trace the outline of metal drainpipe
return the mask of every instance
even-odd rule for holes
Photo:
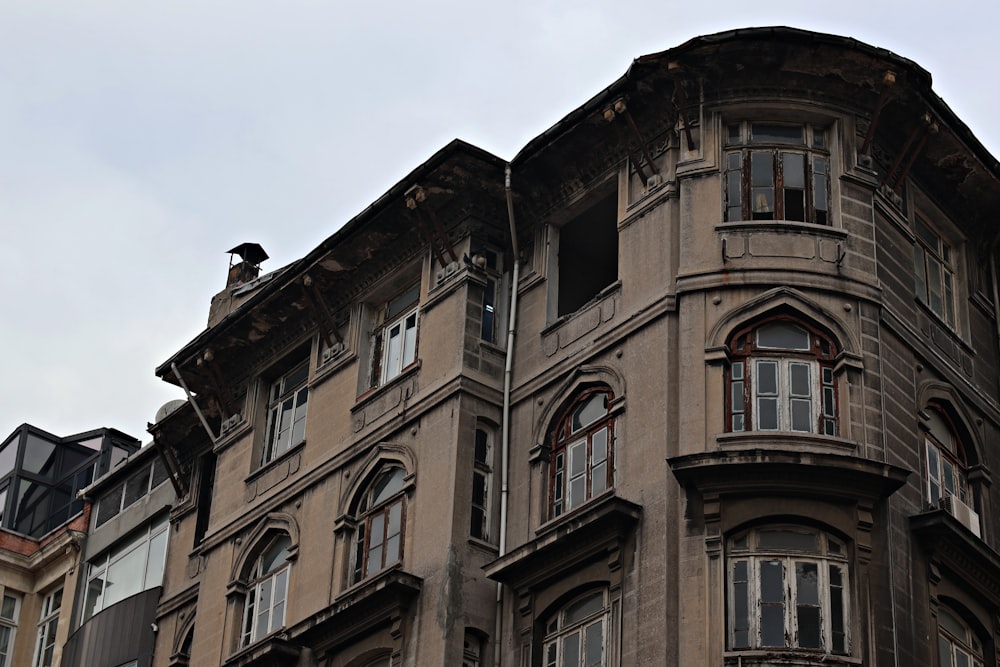
[[[499,540],[499,557],[504,557],[506,550],[510,433],[510,413],[512,368],[516,330],[516,319],[518,295],[519,269],[520,262],[513,207],[511,185],[511,170],[509,162],[505,168],[505,190],[510,230],[513,259],[511,294],[508,318],[508,329],[504,376],[501,444],[502,452],[501,475],[501,494]],[[494,664],[499,667],[501,663],[501,651],[503,608],[503,583],[497,582],[496,597],[496,619],[494,641]]]

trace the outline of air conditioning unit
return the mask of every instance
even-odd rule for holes
[[[953,495],[948,495],[940,499],[939,503],[939,507],[947,511],[974,534],[981,539],[981,533],[979,517],[977,513],[969,506]]]

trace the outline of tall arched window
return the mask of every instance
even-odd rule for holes
[[[611,392],[607,387],[596,387],[582,391],[561,417],[552,435],[550,475],[550,516],[555,517],[571,510],[614,486],[614,448],[615,444],[614,417],[610,412]]]
[[[829,337],[788,316],[778,316],[754,324],[737,332],[730,340],[729,347],[731,360],[727,370],[727,431],[789,431],[837,435],[837,380],[834,371],[834,361],[839,351]]]
[[[240,646],[246,646],[257,641],[284,626],[290,568],[289,555],[292,540],[286,535],[282,534],[273,538],[253,563],[247,584],[247,592],[245,601]]]
[[[965,448],[958,437],[950,419],[940,406],[932,405],[926,410],[925,431],[926,455],[926,474],[928,501],[932,506],[937,506],[943,497],[955,497],[968,507],[974,504],[968,481],[968,461]]]
[[[977,635],[966,622],[946,608],[942,607],[938,613],[939,667],[984,667],[983,646]]]
[[[402,557],[404,512],[405,508],[404,486],[405,470],[395,465],[381,469],[366,490],[357,509],[358,520],[355,538],[352,584],[365,579],[399,561]]]

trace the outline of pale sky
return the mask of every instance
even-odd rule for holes
[[[62,436],[108,425],[148,442],[145,429],[160,405],[184,394],[156,378],[153,369],[205,328],[210,297],[224,286],[229,247],[258,241],[270,255],[265,272],[303,256],[454,137],[508,159],[550,126],[624,74],[634,58],[680,45],[692,37],[736,28],[784,25],[856,38],[914,61],[932,74],[936,91],[995,156],[1000,152],[1000,87],[996,83],[998,6],[992,2],[915,3],[911,1],[743,2],[688,3],[636,0],[345,3],[334,0],[0,0],[0,440],[25,421]]]

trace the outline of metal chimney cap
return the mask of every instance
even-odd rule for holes
[[[253,265],[258,265],[269,257],[260,244],[247,242],[239,245],[229,250],[227,253],[239,255],[241,259]]]

